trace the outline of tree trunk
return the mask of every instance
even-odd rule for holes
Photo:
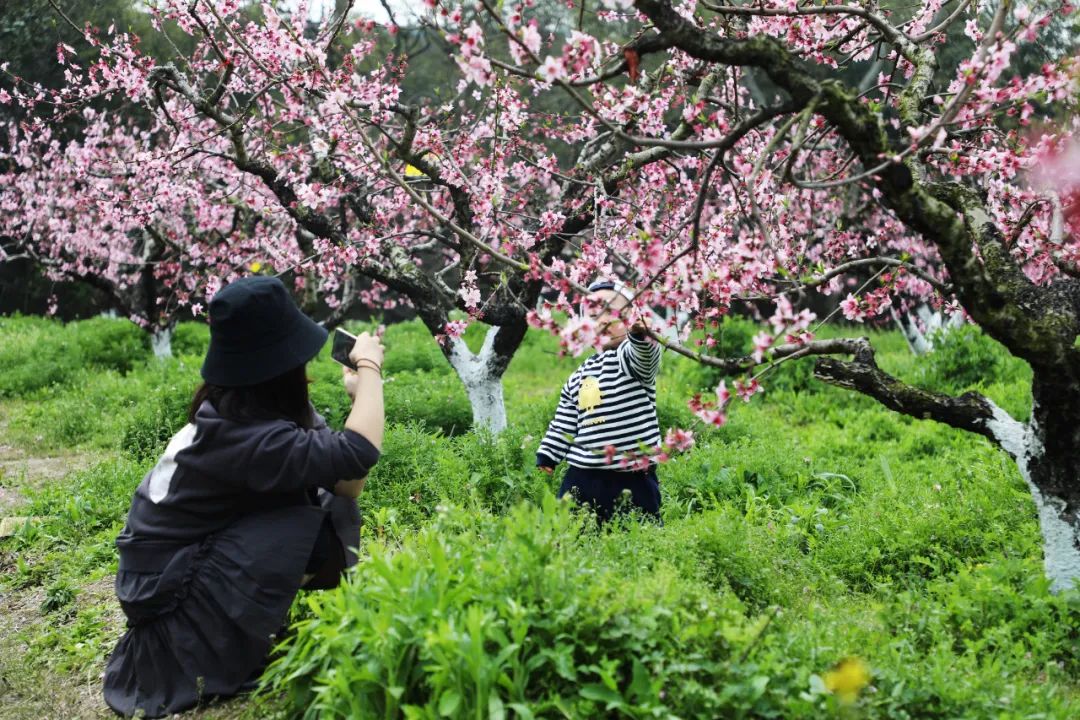
[[[929,306],[922,304],[903,316],[892,309],[892,318],[905,337],[913,354],[918,356],[923,355],[933,350],[933,343],[936,335],[940,332],[947,332],[962,325],[964,321],[962,313],[948,315],[940,311],[933,311]]]
[[[483,429],[495,434],[501,433],[507,426],[507,422],[501,378],[486,374],[466,384],[466,389],[473,412],[473,428],[478,429]]]
[[[171,342],[173,331],[173,325],[163,327],[159,326],[152,329],[151,342],[151,346],[155,358],[167,358],[172,357]]]
[[[1055,592],[1070,589],[1080,578],[1080,382],[1064,375],[1036,371],[1033,387],[1033,408],[1031,422],[1011,428],[1010,443],[1022,443],[1017,452],[1007,446],[1002,437],[1002,446],[1014,455],[1022,475],[1029,486],[1037,509],[1043,538],[1045,570]]]
[[[480,353],[472,353],[461,338],[454,339],[448,359],[465,386],[472,409],[474,429],[485,429],[497,435],[506,428],[507,422],[501,378],[511,357],[501,355],[497,350],[496,338],[504,330],[496,325],[488,330]]]

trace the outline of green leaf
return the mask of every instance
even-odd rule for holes
[[[635,699],[640,700],[648,697],[651,689],[650,677],[648,671],[638,658],[633,659],[632,680],[629,689],[629,694]]]
[[[455,690],[448,690],[442,694],[439,700],[438,707],[438,712],[441,717],[448,717],[454,714],[461,702],[461,697]]]
[[[490,720],[504,720],[505,716],[505,709],[502,701],[498,695],[491,695],[488,704],[488,712]]]
[[[621,705],[623,701],[622,695],[600,683],[594,683],[583,686],[580,690],[579,693],[583,698],[594,701],[607,703],[609,708]]]
[[[531,710],[528,706],[521,703],[511,703],[507,706],[514,711],[522,720],[533,720],[535,717]]]

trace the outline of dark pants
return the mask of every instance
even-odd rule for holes
[[[596,469],[585,469],[569,466],[559,491],[559,497],[569,494],[580,504],[589,506],[596,514],[601,523],[611,519],[616,513],[635,510],[658,520],[660,516],[661,497],[655,467],[642,471],[626,472]]]

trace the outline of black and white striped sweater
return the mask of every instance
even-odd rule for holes
[[[537,466],[553,467],[565,459],[571,466],[589,469],[631,470],[620,465],[625,456],[639,453],[642,446],[658,446],[661,438],[656,413],[656,378],[660,363],[661,347],[644,336],[629,335],[617,348],[601,352],[586,360],[568,379],[562,390],[558,407],[538,450]],[[615,449],[613,454],[608,452],[609,445]]]

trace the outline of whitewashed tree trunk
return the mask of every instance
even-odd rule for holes
[[[472,353],[462,338],[454,338],[449,360],[465,387],[472,408],[474,429],[484,429],[496,434],[501,432],[507,427],[507,422],[501,376],[506,363],[500,360],[494,349],[495,339],[499,331],[499,327],[493,327],[488,330],[482,347],[479,353]]]
[[[1001,447],[1015,459],[1021,475],[1029,488],[1037,511],[1043,542],[1045,571],[1054,592],[1069,590],[1080,578],[1080,533],[1075,510],[1070,510],[1066,500],[1047,493],[1033,474],[1041,466],[1046,465],[1046,450],[1042,431],[1037,424],[1038,408],[1033,409],[1032,422],[1020,423],[994,405],[994,418],[987,421],[987,426]]]
[[[151,346],[154,356],[159,359],[172,357],[171,340],[173,333],[173,326],[155,327],[152,332],[151,341]]]
[[[950,315],[942,312],[933,310],[927,305],[923,304],[918,306],[904,317],[892,309],[891,313],[894,321],[903,334],[913,354],[917,355],[923,355],[933,350],[933,339],[938,332],[946,332],[963,325],[964,321],[963,315],[958,313]]]

